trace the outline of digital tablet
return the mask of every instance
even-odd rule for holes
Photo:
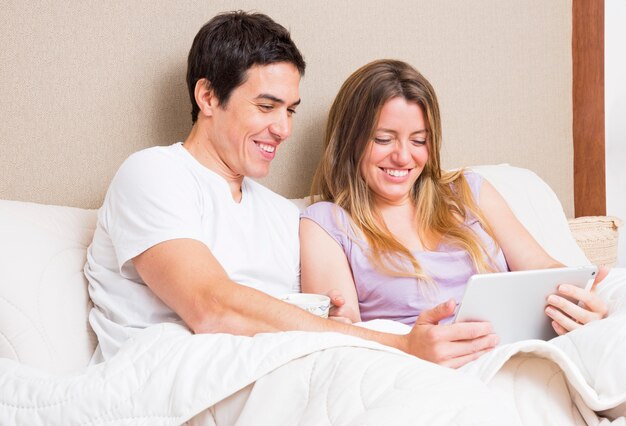
[[[491,323],[502,344],[528,339],[536,339],[549,340],[557,335],[551,325],[551,320],[544,312],[548,295],[557,293],[557,287],[561,284],[569,284],[584,288],[590,288],[597,273],[597,266],[586,266],[484,274],[477,274],[470,277],[454,320],[455,322],[476,321],[487,321]]]

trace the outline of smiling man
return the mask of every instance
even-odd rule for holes
[[[291,133],[293,116],[300,101],[299,84],[306,65],[287,30],[265,15],[233,12],[216,16],[197,33],[189,53],[187,79],[192,108],[192,130],[184,142],[165,147],[154,147],[135,153],[125,161],[114,178],[98,216],[97,228],[85,269],[94,306],[90,315],[90,322],[99,339],[100,349],[105,359],[115,354],[122,343],[138,330],[160,322],[183,322],[195,332],[219,331],[250,335],[260,332],[293,328],[269,320],[271,309],[280,313],[285,304],[267,296],[299,291],[298,210],[292,203],[250,179],[267,176],[271,162]],[[303,313],[296,309],[294,316]]]
[[[263,332],[295,330],[339,332],[372,340],[415,354],[420,343],[420,333],[398,335],[378,332],[340,322],[317,317],[272,296],[299,291],[299,211],[292,203],[252,180],[268,175],[271,162],[291,134],[293,117],[300,102],[299,83],[305,69],[305,62],[286,29],[265,15],[231,12],[216,16],[199,31],[189,52],[187,80],[192,107],[192,129],[185,141],[164,147],[154,147],[135,153],[126,160],[114,177],[98,215],[98,222],[85,269],[94,306],[90,314],[90,323],[98,337],[102,356],[106,359],[114,355],[122,344],[140,329],[163,322],[176,322],[186,325],[195,333],[227,333],[250,336]],[[416,329],[430,326],[426,317]]]

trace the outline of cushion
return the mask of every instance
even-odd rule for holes
[[[568,220],[569,227],[574,238],[585,254],[594,264],[612,267],[617,263],[618,254],[619,228],[622,222],[620,219],[610,216],[586,216]]]
[[[0,357],[9,358],[55,373],[67,373],[87,365],[94,351],[96,339],[88,323],[88,313],[91,306],[87,291],[87,283],[83,273],[87,248],[91,241],[96,221],[96,211],[66,207],[0,200]]]

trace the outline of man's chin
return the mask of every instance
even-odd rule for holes
[[[270,168],[268,164],[266,167],[259,167],[252,170],[248,170],[246,176],[253,179],[261,179],[266,177],[269,174]]]

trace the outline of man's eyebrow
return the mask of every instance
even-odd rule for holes
[[[270,94],[261,94],[254,98],[258,100],[261,99],[265,99],[280,104],[285,104],[285,101]],[[301,103],[301,99],[299,99],[290,106],[296,106],[300,104]]]

